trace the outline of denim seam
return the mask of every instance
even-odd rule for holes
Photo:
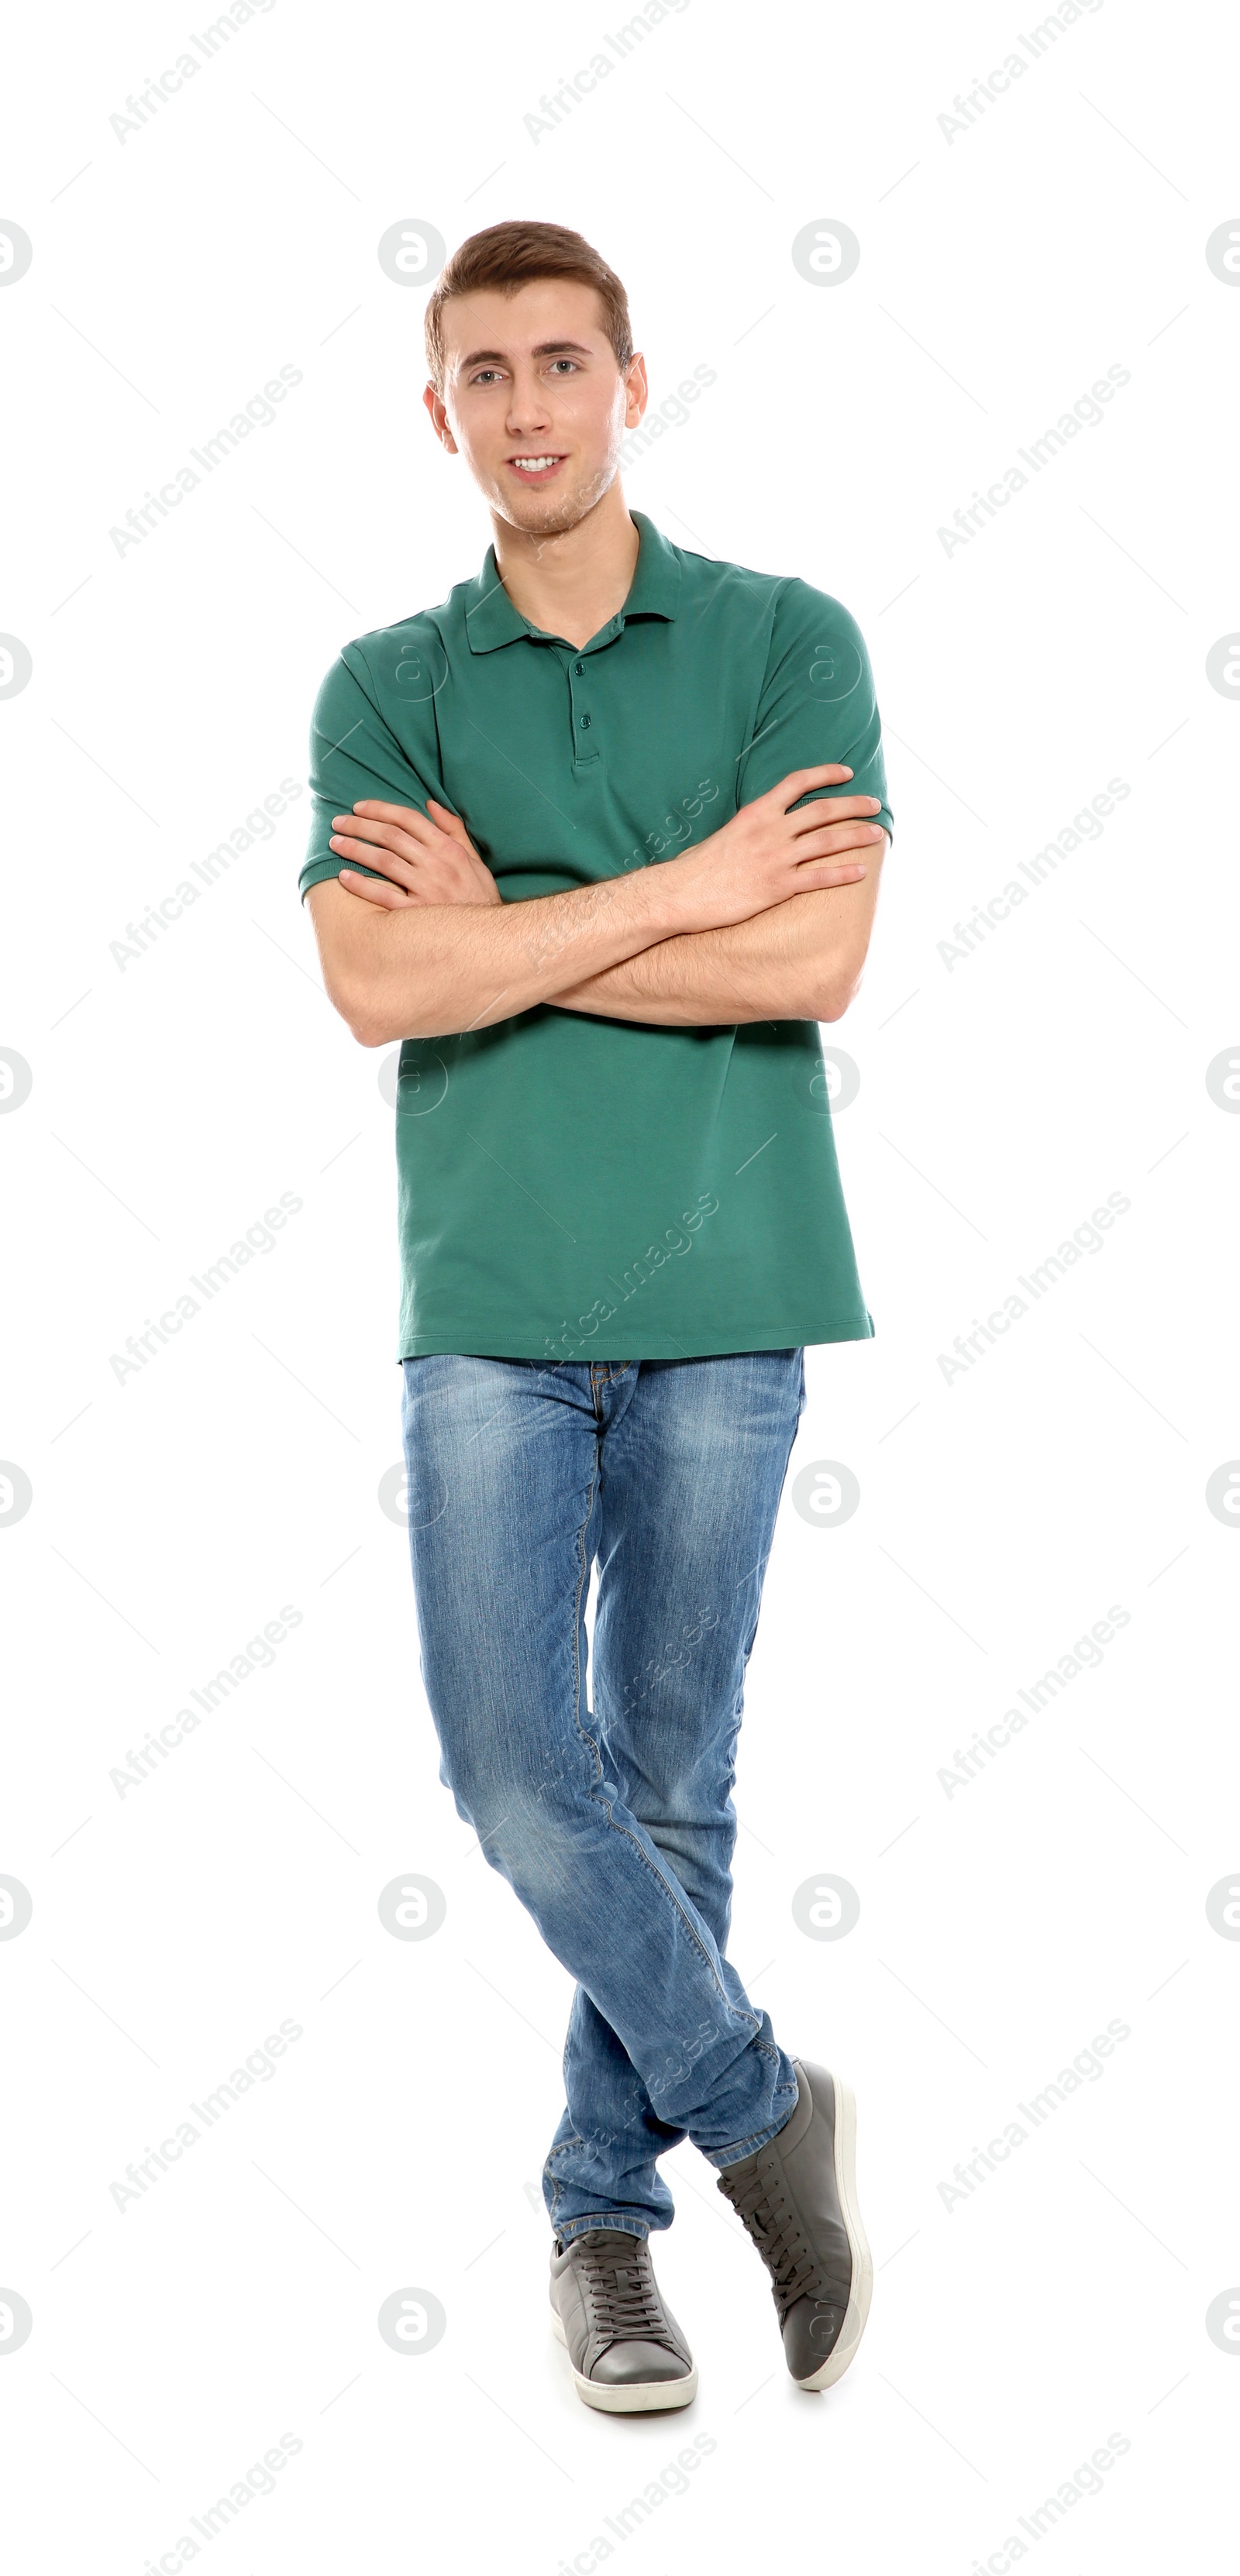
[[[720,1999],[734,2019],[749,2023],[752,2040],[757,2041],[761,2026],[759,2016],[743,2012],[732,2002],[710,1958],[665,1876],[655,1868],[635,1836],[616,1823],[609,1799],[599,1801],[611,1829],[626,1836],[642,1862],[677,1912],[685,1931],[714,1982]],[[577,1534],[580,1573],[573,1609],[574,1722],[580,1739],[593,1756],[594,1780],[589,1793],[593,1801],[602,1779],[602,1764],[598,1743],[581,1724],[580,1607],[582,1590],[588,1576],[584,1540],[595,1496],[597,1472],[597,1446],[596,1442],[596,1466],[591,1476],[585,1515]]]
[[[576,1536],[580,1568],[572,1615],[573,1672],[574,1690],[574,1723],[583,1746],[588,1746],[593,1758],[596,1785],[603,1773],[598,1745],[581,1724],[581,1677],[580,1654],[581,1612],[582,1592],[589,1578],[584,1541],[595,1497],[598,1471],[597,1440],[596,1435],[596,1455],[588,1490],[585,1514]]]
[[[609,2212],[600,2212],[570,2221],[556,2230],[566,2245],[576,2235],[584,2233],[589,2229],[603,2227],[631,2233],[640,2239],[644,2239],[648,2231],[636,2227],[619,2215]]]
[[[549,2214],[553,2225],[558,2225],[557,2212],[565,2186],[557,2172],[551,2170],[555,2157],[573,2148],[578,2148],[587,2153],[586,2142],[575,2132],[572,2137],[551,2148],[545,2161],[544,2174],[551,2187],[551,2206]]]
[[[706,2151],[708,2161],[715,2162],[720,2155],[734,2161],[742,2160],[746,2153],[759,2151],[761,2147],[781,2132],[785,2122],[778,2122],[750,2135],[749,2139],[734,2142],[727,2148]]]
[[[650,1860],[635,1836],[616,1822],[608,1800],[599,1800],[600,1804],[612,1829],[626,1837],[632,1844],[639,1858],[668,1898],[683,1923],[686,1932],[715,1983],[720,1999],[737,2019],[750,2022],[755,2043],[760,2030],[759,2017],[734,2005],[719,1977],[709,1956],[671,1886],[660,1870]]]

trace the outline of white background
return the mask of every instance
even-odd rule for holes
[[[11,1778],[0,1863],[34,1898],[29,1929],[0,1949],[8,2089],[1,2279],[30,2305],[33,2332],[0,2356],[16,2564],[140,2576],[287,2431],[304,2447],[202,2555],[225,2570],[604,2565],[592,2538],[699,2431],[716,2447],[612,2557],[655,2576],[690,2567],[1004,2568],[1004,2537],[1116,2432],[1130,2448],[1028,2554],[1066,2572],[1214,2559],[1240,2356],[1207,2335],[1206,2307],[1240,2279],[1233,2037],[1240,1948],[1210,1928],[1206,1893],[1237,1867],[1231,1609],[1240,1536],[1206,1507],[1206,1478],[1240,1450],[1234,1354],[1236,1121],[1209,1096],[1205,1068],[1240,1039],[1229,784],[1240,711],[1204,667],[1238,611],[1232,506],[1240,293],[1209,271],[1205,242],[1237,209],[1234,34],[1222,11],[1105,0],[950,141],[937,120],[1040,19],[1000,5],[817,13],[690,0],[537,141],[522,121],[626,19],[592,7],[459,12],[277,0],[123,142],[108,120],[206,24],[172,6],[29,14],[11,32],[7,205],[35,245],[30,272],[0,294],[14,518],[0,622],[33,656],[31,683],[1,706],[11,913],[0,1039],[32,1068],[30,1098],[0,1121],[8,1221],[3,1452],[34,1492],[5,1530]],[[839,1529],[782,1511],[748,1688],[733,1954],[789,2047],[838,2067],[858,2092],[862,2197],[878,2269],[871,2328],[840,2389],[811,2401],[788,2384],[764,2273],[692,2149],[669,2161],[679,2216],[655,2252],[702,2371],[689,2416],[622,2423],[584,2410],[547,2328],[540,2164],[558,2113],[568,1982],[453,1811],[420,1687],[405,1536],[376,1498],[399,1454],[393,1130],[378,1071],[326,1005],[296,887],[306,802],[123,969],[110,946],[304,760],[312,693],[344,639],[438,599],[483,558],[485,513],[421,414],[423,293],[381,273],[378,237],[404,218],[459,239],[510,215],[581,228],[625,278],[657,402],[699,363],[719,380],[627,477],[627,495],[681,545],[819,584],[858,616],[876,672],[896,827],[863,994],[829,1037],[861,1070],[837,1139],[875,1341],[816,1350],[795,1462],[850,1464],[862,1505]],[[303,372],[276,418],[123,556],[108,533],[285,363]],[[1116,775],[1131,789],[1102,832],[950,972],[938,944]],[[263,1669],[123,1799],[108,1774],[287,1603],[303,1621]],[[122,2214],[108,2188],[286,2017],[303,2030],[276,2068]],[[936,532],[1114,364],[1132,380],[983,533],[949,555]],[[1131,1616],[1103,1657],[952,1796],[937,1774],[1114,1603]],[[275,1243],[123,1383],[109,1360],[285,1191],[304,1203]],[[1130,1209],[1000,1342],[949,1383],[938,1359],[1114,1191]],[[1113,2018],[1130,2034],[1014,2155],[949,2209],[938,2188]],[[433,2291],[448,2323],[435,2349],[398,2355],[377,2332],[379,2302],[408,2285]],[[424,1943],[389,1937],[378,1891],[411,1870],[443,1888],[447,1921]],[[837,1944],[796,1929],[792,1893],[826,1871],[858,1889],[860,1923]],[[857,274],[825,290],[795,272],[793,236],[835,219],[861,240]]]

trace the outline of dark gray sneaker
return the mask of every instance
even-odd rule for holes
[[[856,2352],[868,2314],[872,2290],[872,2262],[857,2206],[855,2175],[855,2102],[849,2089],[819,2066],[794,2060],[799,2089],[797,2105],[788,2122],[764,2148],[720,2171],[717,2188],[732,2202],[768,2268],[789,2371],[797,2385],[811,2392],[827,2388],[840,2378]]]
[[[655,2278],[647,2239],[619,2229],[592,2229],[562,2245],[557,2237],[551,2255],[551,2321],[555,2332],[568,2349],[578,2394],[586,2404],[605,2411],[625,2413],[684,2407],[696,2395],[698,2376],[686,2339],[663,2302]]]

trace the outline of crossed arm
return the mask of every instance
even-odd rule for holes
[[[431,799],[427,812],[366,800],[337,820],[330,847],[347,862],[339,875],[308,890],[328,991],[362,1043],[484,1025],[541,1002],[566,1010],[666,1026],[730,1025],[779,1018],[833,1020],[842,1016],[859,983],[874,917],[886,831],[874,821],[876,797],[834,797],[799,806],[805,791],[852,775],[837,766],[795,773],[683,858],[564,895],[507,907],[460,819]],[[419,931],[382,916],[420,910]],[[435,991],[429,1015],[414,996],[428,978]],[[497,905],[504,914],[491,931],[479,914]]]
[[[877,900],[880,866],[887,835],[881,848],[874,843],[866,879],[828,889],[799,893],[740,924],[669,938],[553,997],[559,1008],[678,1027],[795,1018],[831,1021],[842,1016],[859,985]]]

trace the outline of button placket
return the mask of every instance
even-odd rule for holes
[[[584,673],[584,663],[578,662],[572,666],[569,675],[570,717],[573,740],[573,764],[576,769],[592,764],[600,758],[592,707],[581,702],[583,693],[578,690],[576,684],[577,676]]]

